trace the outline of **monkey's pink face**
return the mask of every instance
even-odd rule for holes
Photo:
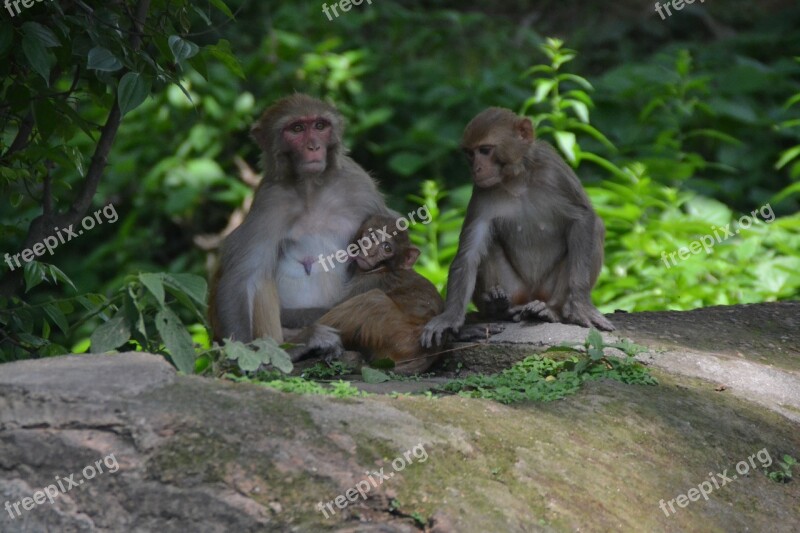
[[[464,151],[471,166],[473,180],[476,186],[480,188],[488,188],[498,184],[502,181],[501,177],[500,166],[493,158],[495,146],[488,144],[483,144],[474,149],[464,147]]]
[[[287,146],[296,170],[301,173],[319,173],[325,170],[327,163],[327,151],[332,137],[332,126],[329,120],[320,116],[310,116],[295,119],[287,123],[282,130],[283,139]]]

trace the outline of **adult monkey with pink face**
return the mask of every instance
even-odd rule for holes
[[[571,323],[610,331],[615,328],[592,304],[591,291],[602,267],[605,229],[602,221],[596,214],[576,174],[546,142],[535,140],[531,121],[504,108],[489,108],[478,115],[468,124],[463,135],[462,146],[471,164],[474,186],[459,240],[459,248],[449,271],[445,311],[427,324],[420,339],[424,347],[440,344],[446,331],[457,331],[463,324],[465,311],[470,297],[484,317],[499,319],[531,319]]]
[[[267,335],[281,342],[283,338],[281,326],[297,327],[309,324],[345,296],[348,268],[324,269],[319,260],[346,248],[367,215],[388,213],[384,201],[371,177],[347,155],[342,143],[343,121],[337,110],[327,103],[303,94],[295,94],[278,101],[267,110],[251,129],[252,136],[263,152],[262,158],[264,176],[255,194],[252,206],[244,221],[223,243],[219,267],[212,281],[208,313],[215,339],[231,338],[245,342]]]

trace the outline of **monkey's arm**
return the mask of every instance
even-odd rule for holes
[[[430,321],[424,328],[421,338],[421,342],[424,347],[430,347],[434,345],[441,345],[444,334],[449,330],[456,331],[463,325],[466,309],[475,288],[476,279],[481,260],[486,255],[492,234],[491,219],[483,214],[477,206],[471,202],[462,230],[459,240],[459,248],[448,274],[447,294],[444,312]]]

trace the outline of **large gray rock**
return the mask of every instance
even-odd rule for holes
[[[732,349],[713,351],[688,340],[683,346],[647,336],[633,314],[613,317],[622,334],[658,348],[648,355],[662,384],[655,387],[629,386],[614,382],[594,382],[564,401],[506,406],[483,400],[378,395],[348,400],[285,394],[258,386],[176,375],[161,357],[147,354],[72,356],[0,365],[0,531],[408,531],[426,522],[433,531],[796,531],[800,518],[800,483],[777,484],[764,476],[761,465],[786,453],[800,459],[800,433],[796,361],[789,348],[797,315],[783,315],[770,322],[771,343],[751,334],[753,348],[741,357]],[[461,362],[467,371],[496,370],[554,341],[585,339],[585,329],[548,325],[510,328],[490,345],[453,351],[450,363]],[[642,323],[656,332],[657,314],[644,314]],[[663,331],[681,331],[667,312]],[[763,308],[741,308],[741,314],[762,313]],[[709,498],[692,501],[700,486]],[[775,304],[778,313],[797,310]],[[748,323],[728,321],[730,330]],[[395,386],[385,384],[372,390],[387,391]]]

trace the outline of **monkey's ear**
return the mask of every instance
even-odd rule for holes
[[[260,121],[253,124],[250,130],[251,137],[262,150],[266,151],[268,148],[268,141],[267,137],[268,133],[265,129]]]
[[[415,263],[421,253],[419,249],[415,247],[410,247],[405,253],[401,267],[403,269],[411,269]]]
[[[523,140],[528,141],[532,141],[534,138],[534,134],[532,125],[530,119],[527,117],[522,117],[518,122],[515,129],[517,133]]]

